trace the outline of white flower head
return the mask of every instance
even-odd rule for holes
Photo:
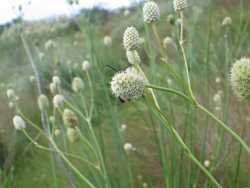
[[[144,22],[149,23],[151,23],[159,20],[160,18],[160,10],[157,4],[153,1],[147,1],[144,5],[143,10],[143,14]]]
[[[54,124],[56,120],[55,117],[56,116],[50,116],[49,118],[49,122],[52,124]]]
[[[130,143],[125,143],[124,146],[124,150],[128,153],[132,151],[135,151],[137,149]]]
[[[50,83],[49,88],[52,95],[54,95],[58,93],[58,88],[55,83],[51,82],[53,83]]]
[[[163,41],[163,47],[167,49],[168,48],[175,48],[176,50],[177,47],[175,41],[170,37],[168,36],[164,38]]]
[[[127,125],[126,124],[122,124],[121,126],[121,130],[122,132],[126,130],[127,129]]]
[[[124,12],[124,16],[128,16],[130,14],[130,10],[128,9],[127,8]]]
[[[134,50],[138,48],[140,37],[139,39],[139,34],[135,27],[131,26],[132,27],[128,27],[125,31],[123,35],[123,45],[126,50]]]
[[[75,77],[72,82],[72,87],[73,91],[77,93],[80,92],[84,89],[84,84],[83,80],[79,77]]]
[[[6,94],[9,99],[14,99],[15,97],[15,91],[12,89],[7,89]]]
[[[54,96],[53,99],[53,104],[55,108],[59,108],[59,107],[63,106],[65,99],[63,95],[58,94]]]
[[[52,40],[48,40],[45,44],[44,46],[46,50],[50,49],[51,48],[55,48],[56,46],[55,42]]]
[[[13,120],[13,124],[16,130],[21,130],[26,128],[26,123],[25,122],[20,116],[16,115],[17,116],[14,116]]]
[[[186,8],[187,8],[188,4],[187,5],[187,0],[173,0],[173,2],[174,8],[176,12],[181,11]]]
[[[220,112],[221,111],[221,107],[219,106],[215,106],[215,111]]]
[[[132,64],[138,64],[142,61],[141,60],[140,56],[136,50],[131,50],[133,51],[127,50],[126,53],[127,58],[129,63]]]
[[[36,81],[35,76],[31,75],[29,78],[31,84],[32,82],[32,84]]]
[[[61,130],[57,128],[57,129],[54,130],[54,134],[56,137],[60,135],[61,134]]]
[[[89,71],[91,69],[91,65],[89,61],[85,60],[82,64],[82,70],[85,71]]]
[[[219,77],[218,76],[215,80],[216,83],[219,84],[221,83],[221,78]]]
[[[124,71],[118,73],[113,76],[111,83],[111,89],[113,94],[117,97],[119,97],[123,99],[132,99],[130,100],[136,99],[142,96],[144,92],[145,84],[146,86],[147,82],[145,78],[137,69],[133,67],[129,67]]]
[[[58,76],[54,76],[53,76],[52,81],[58,88],[61,84],[61,81],[59,77]]]
[[[217,104],[219,104],[217,105],[221,104],[222,100],[221,95],[218,93],[216,93],[213,97],[213,101]]]
[[[232,25],[232,21],[233,22],[231,17],[225,17],[222,22],[222,26],[224,26],[224,27]]]
[[[143,188],[148,188],[148,184],[145,182],[142,184]]]
[[[38,106],[41,111],[43,111],[47,109],[48,109],[49,105],[49,101],[46,95],[41,94],[38,98]]]
[[[167,80],[167,84],[170,86],[172,86],[173,83],[172,79],[168,78]]]
[[[14,108],[15,104],[13,102],[9,102],[8,105],[9,108],[12,109]]]
[[[111,37],[107,35],[107,36],[104,37],[103,41],[105,46],[110,47],[112,44],[112,38]]]
[[[210,161],[209,160],[205,160],[204,162],[204,166],[208,168],[209,166],[210,168]]]
[[[250,100],[250,59],[248,58],[241,58],[234,63],[231,70],[231,82],[232,88],[235,94],[240,100],[244,100],[245,99]]]

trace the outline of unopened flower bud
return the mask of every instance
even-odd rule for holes
[[[64,97],[64,96],[57,94],[59,95],[55,95],[53,99],[53,104],[55,108],[59,108],[59,107],[63,106],[65,98]]]
[[[225,17],[223,21],[222,22],[222,26],[227,27],[225,26],[230,26],[232,23],[232,18],[230,17]]]
[[[68,126],[73,128],[77,126],[78,122],[78,118],[77,117],[73,111],[69,109],[65,109],[63,113],[63,120],[64,124]]]
[[[82,79],[78,77],[75,77],[72,82],[72,87],[73,91],[77,93],[78,92],[82,91],[84,88],[84,84]]]
[[[105,36],[103,40],[105,46],[110,47],[112,44],[112,38],[109,36]]]
[[[13,122],[14,126],[16,130],[21,130],[26,128],[26,124],[22,118],[20,116],[16,115],[15,117],[14,115]]]
[[[91,68],[91,66],[90,62],[85,60],[82,64],[82,70],[85,71],[89,71]]]
[[[49,101],[47,97],[47,96],[42,94],[42,96],[41,94],[38,98],[38,106],[41,111],[45,111],[44,110],[48,109],[49,105]]]
[[[14,99],[15,97],[15,91],[12,89],[8,89],[6,92],[8,98],[10,99]]]

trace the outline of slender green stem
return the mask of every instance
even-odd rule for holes
[[[158,90],[167,92],[181,97],[190,102],[193,102],[191,98],[184,94],[180,92],[170,88],[167,88],[154,85],[148,85],[145,87]]]
[[[196,102],[196,99],[193,93],[192,89],[191,82],[189,74],[189,70],[187,60],[187,58],[184,47],[184,38],[183,40],[184,36],[183,37],[184,18],[183,11],[180,12],[181,24],[180,39],[180,41],[179,42],[183,57],[184,61],[186,75],[188,87],[189,93],[194,102]]]
[[[80,137],[82,140],[89,148],[98,160],[98,155],[93,147],[87,139],[82,135],[81,130],[77,127],[76,129],[78,132],[80,136]]]
[[[221,188],[223,188],[222,187],[217,181],[211,174],[199,161],[192,153],[192,152],[189,148],[184,142],[178,132],[170,125],[167,117],[158,109],[157,110],[160,115],[160,119],[161,118],[164,123],[165,121],[164,126],[165,126],[169,129],[175,138],[182,147],[184,150],[186,155],[200,168],[203,172],[213,183],[216,187]]]
[[[46,147],[40,144],[36,141],[28,134],[26,130],[23,130],[23,132],[24,134],[33,145],[42,150],[52,152],[57,152],[56,150]],[[82,158],[76,155],[66,152],[61,151],[64,155],[69,157],[77,159],[82,161],[90,166],[94,167],[96,170],[100,171],[100,169],[94,164],[85,159]]]
[[[175,79],[179,84],[183,85],[183,81],[182,79],[173,68],[168,62],[168,59],[164,52],[160,38],[159,33],[158,33],[156,25],[153,22],[152,27],[152,29],[158,45],[162,59],[165,63],[169,72],[174,79],[175,77]]]
[[[97,139],[91,123],[91,120],[87,119],[89,120],[87,120],[89,128],[95,143],[97,149],[98,155],[99,153],[99,157],[101,164],[102,168],[105,178],[104,176],[105,182],[105,187],[111,187],[109,183],[109,180],[107,172],[106,167],[103,156],[102,152]]]
[[[87,77],[89,84],[91,95],[91,101],[89,113],[89,118],[91,119],[93,115],[94,107],[94,94],[92,81],[90,75],[88,71],[87,73]]]
[[[92,188],[96,188],[89,179],[82,174],[70,161],[61,151],[56,144],[51,138],[50,141],[50,142],[55,149],[61,157],[68,165],[85,183],[90,187]]]

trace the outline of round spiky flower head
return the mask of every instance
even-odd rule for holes
[[[15,91],[12,89],[7,89],[6,94],[9,99],[11,99],[15,98]]]
[[[103,41],[105,46],[110,47],[112,44],[112,38],[111,37],[107,35],[107,36],[104,37]]]
[[[72,128],[76,127],[78,123],[78,119],[74,112],[73,111],[69,109],[65,109],[63,113],[63,120],[64,124]]]
[[[48,109],[49,105],[49,101],[47,97],[47,96],[42,94],[42,96],[41,94],[38,98],[38,106],[41,111],[45,111],[44,110]]]
[[[84,88],[84,83],[82,79],[78,77],[75,77],[72,82],[72,87],[73,91],[77,93],[83,90]]]
[[[63,95],[58,94],[54,96],[53,99],[53,104],[55,108],[57,108],[61,107],[64,103],[65,99]]]
[[[160,18],[160,10],[157,4],[153,1],[147,1],[144,6],[143,9],[143,14],[144,22],[149,23],[151,23],[159,20]]]
[[[236,96],[239,97],[240,100],[246,100],[244,99],[250,100],[250,59],[248,58],[241,58],[234,63],[231,70],[231,82],[232,88]]]
[[[17,130],[21,130],[26,128],[26,124],[24,120],[22,119],[23,118],[17,115],[15,116],[14,116],[13,120],[14,128]]]
[[[232,18],[230,17],[225,17],[222,22],[222,26],[228,26],[232,25]]]
[[[61,85],[61,81],[59,77],[57,76],[53,76],[52,81],[55,85],[59,87]]]
[[[124,71],[118,73],[113,76],[111,83],[111,89],[113,94],[117,97],[119,97],[126,100],[132,99],[136,99],[142,96],[143,95],[145,86],[147,82],[145,78],[138,70],[133,67],[129,67]]]
[[[173,0],[173,5],[176,12],[181,11],[186,8],[187,8],[188,4],[187,5],[187,0]]]
[[[132,27],[128,27],[125,31],[123,35],[123,44],[125,49],[128,50],[134,50],[138,48],[139,42],[139,34],[135,27],[131,26]]]
[[[89,61],[85,60],[82,64],[82,70],[85,71],[89,71],[91,69],[91,65]]]
[[[127,50],[126,55],[129,63],[132,64],[139,64],[141,61],[140,57],[137,51],[135,50],[129,51],[131,50]]]

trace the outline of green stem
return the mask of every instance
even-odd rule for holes
[[[178,142],[182,147],[184,150],[186,155],[198,166],[209,179],[213,182],[216,187],[221,188],[223,187],[217,182],[217,181],[211,174],[199,161],[192,153],[192,152],[189,148],[184,142],[179,134],[169,123],[168,119],[161,111],[157,109],[158,113],[160,114],[160,118],[165,122],[164,124],[171,132]]]
[[[90,187],[92,188],[96,188],[89,179],[84,176],[69,160],[61,151],[52,139],[50,139],[50,142],[55,149],[62,158],[69,166],[86,184]]]
[[[164,53],[164,52],[160,38],[160,37],[155,24],[152,24],[152,29],[158,45],[160,52],[161,55],[163,60],[165,63],[169,72],[174,79],[175,77],[175,79],[179,84],[183,85],[183,80],[181,78],[173,68],[168,62],[168,58],[167,57]]]
[[[154,85],[148,85],[145,87],[158,90],[167,92],[181,97],[190,102],[193,102],[191,98],[184,94],[180,92],[173,89],[162,87]]]
[[[109,183],[109,179],[108,174],[106,168],[106,167],[102,153],[101,149],[99,145],[98,141],[92,126],[91,121],[89,118],[87,121],[89,128],[90,131],[94,140],[97,150],[101,164],[104,175],[105,183],[105,187],[111,187]]]
[[[194,95],[192,90],[190,77],[189,75],[189,71],[188,67],[187,58],[184,47],[183,31],[184,29],[183,30],[184,24],[184,18],[183,11],[180,12],[181,24],[180,39],[180,41],[179,42],[182,53],[183,56],[185,69],[187,81],[188,86],[188,90],[191,97],[194,102],[196,102],[196,99]]]

